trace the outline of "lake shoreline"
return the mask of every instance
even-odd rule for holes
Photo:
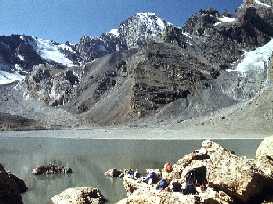
[[[224,131],[216,129],[200,128],[166,128],[131,128],[123,127],[121,128],[104,128],[82,129],[69,129],[53,130],[19,131],[4,131],[0,132],[0,137],[6,137],[39,138],[51,138],[74,139],[86,139],[109,140],[201,140],[208,139],[217,140],[236,139],[240,140],[249,139],[263,139],[268,136],[272,135],[272,133],[264,131],[264,132],[257,131],[257,132],[252,131],[240,130],[236,132],[228,131],[229,130]]]

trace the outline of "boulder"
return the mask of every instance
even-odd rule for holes
[[[265,175],[270,177],[273,178],[273,136],[272,136],[264,139],[259,146],[256,151],[256,158],[255,163],[257,168],[265,174]]]
[[[61,193],[52,197],[49,203],[52,204],[100,204],[105,203],[106,200],[101,193],[97,188],[85,187],[76,187],[74,188],[69,188],[64,191]]]
[[[273,136],[272,136],[264,139],[259,146],[256,151],[256,158],[255,162],[256,168],[260,170],[264,175],[272,179],[273,181]],[[272,195],[273,193],[273,182],[271,182],[271,183],[267,188],[267,193],[271,195]],[[271,196],[271,197],[264,199],[267,200],[263,203],[267,203],[269,204],[273,203],[273,197]]]
[[[133,193],[135,190],[140,189],[144,189],[148,190],[156,187],[154,186],[156,185],[148,185],[147,183],[143,182],[139,179],[136,179],[126,176],[123,179],[123,185],[126,191],[130,193]]]
[[[19,178],[12,174],[5,171],[4,167],[0,164],[0,203],[3,204],[23,204],[21,194],[25,192],[26,192],[27,188],[25,182]]]
[[[256,151],[256,158],[258,159],[262,158],[266,158],[270,157],[273,158],[273,136],[269,137],[268,137],[263,140],[259,146]]]
[[[122,203],[260,203],[267,199],[268,195],[272,195],[273,179],[265,174],[258,168],[254,160],[250,160],[245,157],[239,157],[233,152],[226,149],[217,143],[207,140],[202,143],[202,147],[178,160],[176,164],[173,165],[173,171],[167,176],[168,186],[162,191],[157,190],[158,184],[149,185],[142,180],[133,178],[128,175],[123,176],[125,190],[132,194],[126,199],[119,202]],[[189,180],[194,186],[194,190],[187,191],[186,185],[189,185]],[[180,185],[180,192],[174,189],[174,183]]]
[[[114,178],[121,177],[123,173],[123,171],[121,170],[119,170],[115,168],[111,169],[110,169],[105,172],[104,175],[110,177]]]
[[[32,174],[37,175],[44,175],[61,174],[71,174],[73,172],[71,168],[66,168],[63,166],[53,164],[49,164],[47,165],[42,165],[37,167],[33,169],[32,170]]]
[[[224,192],[228,195],[233,198],[238,202],[245,203],[249,202],[253,202],[260,198],[264,196],[264,193],[272,183],[272,179],[268,178],[261,172],[257,169],[254,162],[245,158],[246,157],[240,157],[216,143],[211,141],[204,141],[202,144],[202,148],[191,154],[185,156],[177,162],[174,166],[173,177],[184,181],[186,175],[190,170],[204,166],[206,167],[206,178],[208,185],[212,187],[216,190],[220,190]],[[202,159],[202,155],[206,155],[206,159]],[[197,158],[196,155],[201,155]]]

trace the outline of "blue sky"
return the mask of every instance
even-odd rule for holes
[[[220,10],[225,10],[233,11],[241,4],[242,0],[0,0],[0,35],[21,34],[32,35],[47,39],[51,39],[59,42],[63,42],[67,40],[73,42],[77,42],[82,35],[98,36],[100,33],[109,31],[110,29],[118,26],[120,22],[124,20],[128,17],[138,12],[145,11],[153,12],[176,25],[181,26],[189,16],[202,8],[214,7]]]

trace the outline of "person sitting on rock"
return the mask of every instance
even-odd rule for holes
[[[168,186],[168,181],[165,179],[161,179],[158,184],[156,188],[158,190],[163,190],[167,188]]]
[[[130,178],[134,178],[134,171],[131,169],[129,169],[127,173],[128,177]]]
[[[156,173],[152,171],[148,173],[146,177],[144,177],[143,181],[149,184],[149,185],[154,184],[158,181],[158,177]]]
[[[140,174],[137,169],[136,171],[135,169],[134,175],[134,179],[136,179],[140,178]]]
[[[168,163],[165,163],[164,168],[162,170],[162,178],[167,180],[170,181],[172,180],[172,174],[173,168],[171,163],[170,162],[166,162]]]

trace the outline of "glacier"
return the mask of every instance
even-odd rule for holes
[[[53,42],[53,41],[41,39],[42,38],[38,38],[37,41],[37,51],[41,56],[42,58],[46,60],[53,61],[66,66],[71,67],[74,65],[72,61],[65,57],[65,56],[60,50],[60,48],[72,49],[68,46],[64,45],[59,45]]]

